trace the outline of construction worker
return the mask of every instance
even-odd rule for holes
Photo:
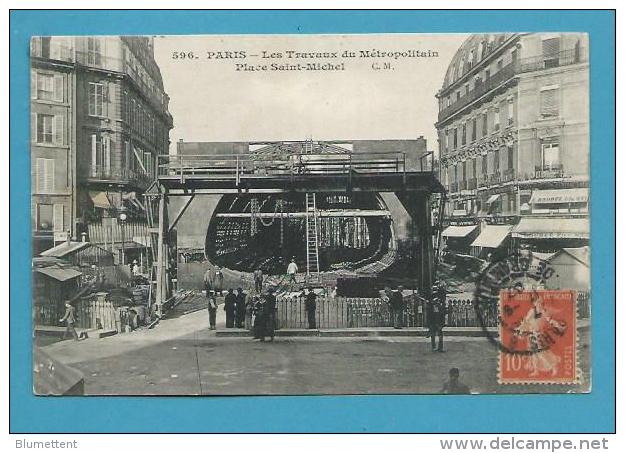
[[[287,272],[288,280],[289,284],[296,284],[296,275],[298,272],[298,267],[296,263],[295,262],[295,258],[293,257],[290,262],[287,268]]]
[[[214,289],[217,294],[218,292],[221,296],[223,291],[223,286],[224,276],[219,266],[216,266],[215,269],[213,285]]]
[[[235,326],[236,304],[236,297],[231,287],[225,297],[224,310],[226,313],[226,328],[232,328]]]
[[[66,323],[66,329],[64,332],[62,339],[64,340],[68,334],[72,335],[75,341],[79,341],[79,337],[74,326],[76,321],[75,309],[72,304],[68,300],[65,303],[66,310],[64,316],[59,320]]]
[[[256,293],[260,294],[262,292],[263,278],[263,273],[261,269],[259,268],[254,271],[253,274],[255,289]]]

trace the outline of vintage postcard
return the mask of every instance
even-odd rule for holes
[[[33,392],[37,395],[255,395],[581,393],[591,392],[591,323],[589,195],[589,42],[586,33],[503,32],[498,33],[450,34],[110,36],[38,36],[31,39],[31,102]]]

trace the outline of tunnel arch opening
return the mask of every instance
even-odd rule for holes
[[[306,193],[287,193],[283,194],[223,195],[215,209],[208,225],[205,244],[205,254],[208,261],[219,266],[242,272],[251,272],[259,267],[267,274],[283,274],[291,258],[295,258],[301,273],[306,271]],[[356,270],[375,262],[395,248],[395,238],[391,215],[383,199],[378,193],[316,193],[318,215],[319,271],[324,272],[344,269]]]

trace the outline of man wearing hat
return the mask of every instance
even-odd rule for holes
[[[265,296],[264,310],[265,316],[265,323],[266,327],[265,331],[266,335],[270,337],[272,342],[275,334],[275,311],[277,302],[276,297],[274,293],[275,291],[273,287],[270,287],[267,294]]]
[[[316,329],[316,295],[314,291],[312,286],[307,287],[307,293],[305,297],[305,309],[307,314],[308,326],[309,329]]]
[[[209,323],[209,330],[216,330],[216,319],[217,303],[215,294],[215,290],[207,290],[208,303]]]
[[[426,311],[428,325],[432,351],[445,352],[443,348],[443,328],[445,323],[446,307],[446,292],[444,286],[437,280],[432,287],[432,295],[427,304]],[[436,340],[437,335],[439,340],[437,347]]]
[[[246,303],[247,295],[243,291],[241,287],[237,288],[235,311],[236,311],[235,320],[235,324],[237,328],[243,328],[244,326],[246,311]]]
[[[75,341],[79,341],[79,337],[74,326],[76,321],[75,309],[68,299],[65,303],[66,310],[64,316],[59,320],[66,323],[66,329],[62,338],[64,341],[68,334],[72,335]]]
[[[236,303],[236,297],[231,287],[227,293],[224,300],[224,310],[226,313],[226,328],[233,328],[235,325]]]

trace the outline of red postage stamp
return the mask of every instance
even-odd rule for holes
[[[501,290],[499,300],[499,310],[500,316],[499,331],[501,343],[499,358],[499,383],[504,384],[573,384],[577,382],[577,325],[576,292],[568,290],[531,290],[519,291]]]

